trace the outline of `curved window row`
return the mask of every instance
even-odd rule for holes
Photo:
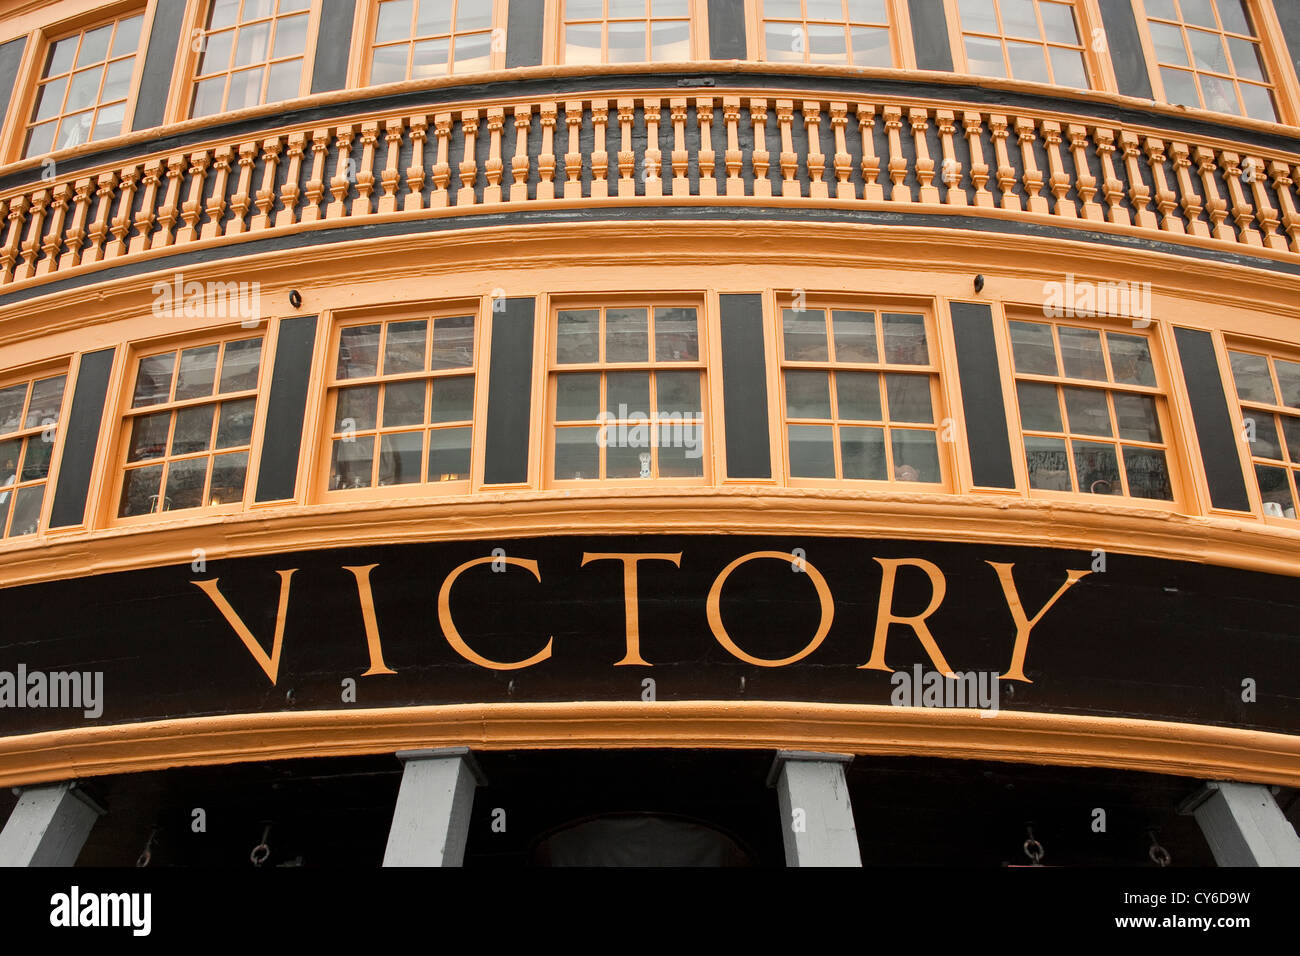
[[[174,90],[166,118],[171,123],[309,95],[317,57],[346,55],[351,66],[349,86],[360,87],[504,69],[509,59],[510,0],[358,0],[349,50],[319,50],[323,0],[175,0],[186,3],[185,29],[177,56],[167,62]],[[1131,0],[1154,95],[1161,102],[1269,121],[1300,123],[1300,91],[1269,0]],[[19,128],[8,137],[5,160],[28,158],[130,132],[153,4],[115,5],[112,16],[85,16],[37,32],[18,89]],[[1115,90],[1115,72],[1096,0],[944,0],[954,71],[1083,89]],[[710,59],[708,0],[546,0],[541,23],[526,25],[540,40],[542,64],[571,65],[698,61]],[[752,58],[769,62],[914,69],[913,25],[907,0],[748,0],[746,29]]]
[[[738,437],[771,457],[774,487],[951,494],[1003,494],[1022,498],[1112,502],[1187,514],[1226,513],[1207,504],[1199,448],[1179,437],[1195,433],[1189,389],[1173,359],[1172,330],[1142,319],[1058,318],[1017,306],[993,314],[1014,480],[1005,489],[972,483],[967,420],[987,421],[987,409],[964,408],[971,370],[960,367],[948,309],[932,299],[777,291],[765,294],[763,367],[750,367],[767,398],[765,437],[725,435],[729,403],[745,390],[725,392],[720,298],[705,293],[556,296],[540,298],[532,377],[495,385],[498,394],[526,395],[528,477],[520,489],[707,488],[755,481],[728,475],[728,454]],[[484,483],[491,378],[488,343],[496,299],[460,299],[328,312],[321,316],[308,409],[298,504],[466,496],[503,487]],[[90,527],[144,524],[174,513],[229,514],[251,509],[264,450],[291,437],[267,432],[275,333],[235,327],[135,344],[122,349],[115,424],[101,440],[99,509]],[[1294,529],[1300,496],[1300,349],[1284,350],[1228,335],[1216,339],[1222,380],[1209,391],[1225,396],[1240,434],[1240,466],[1249,483],[1250,512]],[[59,440],[69,368],[65,361],[0,376],[0,538],[17,538],[41,531],[51,501],[45,490],[61,459]]]

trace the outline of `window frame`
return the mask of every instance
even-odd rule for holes
[[[0,516],[0,548],[14,545],[44,543],[50,531],[48,524],[58,481],[63,449],[64,436],[76,383],[75,378],[76,368],[72,356],[63,356],[7,370],[0,375],[0,390],[26,383],[28,390],[25,402],[30,402],[31,389],[35,382],[63,375],[65,380],[47,474],[43,480],[45,485],[36,531],[29,535],[12,536],[7,533],[17,493],[23,486],[21,471],[17,471],[12,485],[0,486],[0,492],[11,491],[13,498]],[[0,436],[0,442],[25,439],[43,432],[45,425],[20,429]],[[28,486],[39,483],[33,480]]]
[[[745,0],[748,48],[754,55],[746,62],[757,62],[797,68],[814,66],[869,70],[891,69],[916,70],[915,47],[911,29],[910,10],[907,0],[885,0],[890,21],[890,42],[896,65],[892,67],[879,67],[857,66],[851,63],[834,64],[787,63],[767,59],[764,0]]]
[[[1187,514],[1194,506],[1195,476],[1188,474],[1188,460],[1193,446],[1185,446],[1179,404],[1186,400],[1176,390],[1171,351],[1158,321],[1138,327],[1131,318],[1100,316],[1044,316],[1042,306],[1007,303],[997,324],[998,336],[1005,351],[1007,425],[1017,489],[1025,500],[1032,500],[1114,505],[1122,508],[1155,509]],[[1062,416],[1063,431],[1050,433],[1052,437],[1112,444],[1116,449],[1117,461],[1127,485],[1127,467],[1122,460],[1125,443],[1144,447],[1158,445],[1163,448],[1171,493],[1171,500],[1139,497],[1127,493],[1105,495],[1082,491],[1058,491],[1031,487],[1024,440],[1026,436],[1018,396],[1018,384],[1022,379],[1028,382],[1099,390],[1108,393],[1108,409],[1113,409],[1110,393],[1153,395],[1162,438],[1160,443],[1125,440],[1116,433],[1109,436],[1091,436],[1070,431],[1066,410]],[[1151,387],[1068,377],[1062,372],[1054,376],[1017,372],[1010,324],[1017,321],[1142,336],[1148,344],[1157,385]],[[1058,336],[1054,334],[1053,341],[1058,361],[1062,360]],[[1107,368],[1112,367],[1109,349],[1102,349]],[[1029,429],[1030,433],[1043,433],[1043,429]],[[1073,482],[1074,468],[1071,457],[1071,477]]]
[[[216,122],[230,115],[233,111],[225,110],[200,117],[192,117],[191,113],[195,87],[198,80],[196,72],[200,52],[194,49],[196,34],[206,33],[205,25],[212,0],[186,0],[189,4],[184,18],[165,116],[167,124],[191,120],[198,122]],[[240,108],[244,110],[261,109],[311,95],[311,88],[324,0],[308,0],[308,22],[299,92],[296,97]],[[348,44],[347,52],[351,63],[355,58],[355,42]],[[264,66],[270,61],[269,50]],[[235,71],[226,70],[227,77]]]
[[[352,41],[349,45],[349,63],[347,89],[374,88],[387,84],[374,85],[369,82],[375,48],[374,35],[378,18],[380,0],[359,0],[354,18]],[[505,69],[508,40],[508,22],[509,0],[475,0],[475,2],[490,2],[493,6],[493,25],[490,29],[490,35],[501,29],[507,45],[501,51],[490,50],[490,63],[487,71],[466,73],[447,72],[445,78],[480,76]],[[400,80],[404,83],[432,83],[445,77]],[[546,30],[546,21],[544,17],[542,30]]]
[[[81,150],[119,138],[133,132],[137,101],[158,0],[121,0],[115,3],[63,19],[55,23],[38,27],[29,37],[15,81],[18,94],[8,109],[7,128],[0,140],[0,158],[4,163],[35,162],[55,152],[22,158],[24,140],[32,119],[37,93],[51,46],[71,34],[93,29],[108,23],[140,14],[143,18],[127,99],[124,103],[123,127],[117,136],[101,140],[90,140],[68,150]],[[0,111],[0,125],[5,122],[5,113]]]
[[[1118,86],[1108,45],[1102,50],[1096,50],[1093,39],[1099,29],[1105,38],[1105,30],[1097,0],[1070,0],[1076,15],[1076,22],[1082,34],[1080,40],[1090,86],[1082,88],[1049,83],[1055,89],[1076,91],[1081,94],[1117,91]],[[961,27],[959,0],[944,0],[954,72],[978,78],[983,81],[991,80],[1013,84],[1038,83],[1009,77],[993,77],[970,72],[964,41],[965,32]],[[1001,36],[1005,58],[1005,42],[1007,38],[1005,34]],[[1045,41],[1036,41],[1042,46],[1053,45]]]
[[[914,494],[961,494],[954,441],[944,440],[944,429],[958,427],[946,369],[948,362],[938,304],[934,299],[870,294],[850,295],[802,290],[805,309],[827,312],[828,344],[833,333],[829,313],[833,310],[875,312],[878,331],[883,336],[882,313],[918,313],[923,316],[930,365],[923,373],[930,375],[933,423],[881,421],[881,429],[932,430],[935,437],[941,481],[933,482],[844,478],[795,477],[791,475],[785,376],[786,369],[825,369],[831,373],[842,370],[871,372],[880,376],[891,373],[923,374],[922,366],[888,364],[881,353],[879,362],[846,364],[828,360],[801,361],[784,358],[784,313],[791,307],[797,291],[779,288],[773,291],[772,378],[770,422],[779,485],[790,488],[821,488]],[[845,421],[837,416],[816,422],[836,427]],[[874,423],[846,421],[851,426],[873,427]]]
[[[368,501],[419,498],[451,498],[474,494],[481,490],[486,437],[486,415],[488,403],[488,322],[485,317],[492,314],[492,298],[464,297],[351,308],[332,312],[328,317],[329,324],[320,390],[317,437],[307,500],[312,505],[335,505]],[[391,381],[430,381],[438,377],[459,377],[471,374],[475,380],[471,423],[470,478],[445,482],[420,482],[350,489],[330,489],[337,396],[342,389],[366,384],[385,385]],[[337,359],[343,330],[351,327],[421,319],[430,320],[468,315],[474,315],[474,358],[469,367],[400,374],[404,377],[377,375],[354,380],[337,378]],[[375,429],[364,429],[380,437],[386,431],[377,420]],[[434,431],[434,423],[423,422],[422,433]],[[431,488],[444,489],[440,494],[431,494]],[[416,431],[414,424],[399,430]],[[427,467],[426,452],[421,467]]]
[[[169,515],[187,520],[199,520],[215,516],[248,514],[254,511],[257,482],[260,468],[268,399],[276,342],[270,328],[262,324],[250,329],[237,324],[212,329],[131,343],[127,348],[110,441],[111,454],[105,457],[111,472],[101,484],[104,490],[99,511],[98,528],[134,527],[168,520]],[[131,423],[135,418],[155,413],[211,404],[217,409],[226,402],[251,398],[255,400],[253,426],[249,441],[243,500],[217,506],[205,504],[198,507],[128,516],[119,515],[125,482],[132,431]],[[215,345],[223,346],[228,343],[258,337],[262,339],[257,385],[255,389],[223,394],[216,391],[219,378],[215,380],[212,395],[192,399],[175,400],[134,408],[132,403],[140,362],[151,356]],[[169,453],[154,460],[168,465],[175,460],[199,455],[173,455]],[[204,454],[213,459],[223,451],[210,447]],[[173,368],[172,391],[180,367]],[[165,484],[160,480],[160,493],[166,490]]]
[[[1248,6],[1258,32],[1260,51],[1263,56],[1277,107],[1277,124],[1292,126],[1300,125],[1300,84],[1297,80],[1289,53],[1283,46],[1281,26],[1272,5],[1272,0],[1245,0]],[[1132,0],[1139,37],[1155,102],[1173,109],[1185,108],[1169,102],[1161,74],[1144,0]],[[1199,106],[1186,106],[1186,110],[1204,114],[1218,120],[1223,117],[1249,122],[1266,123],[1270,121],[1254,119],[1241,114],[1223,113]],[[1233,73],[1234,80],[1240,79]]]
[[[543,64],[593,70],[614,67],[636,67],[646,63],[673,62],[649,60],[626,63],[610,63],[607,59],[607,31],[602,32],[602,58],[599,64],[567,64],[564,59],[565,39],[565,0],[546,0],[543,46]],[[691,54],[687,62],[696,63],[707,62],[710,58],[707,0],[687,0],[688,4]],[[655,19],[647,15],[647,21]],[[608,17],[601,22],[608,23]]]
[[[660,490],[667,488],[688,490],[711,488],[720,483],[723,467],[715,458],[719,414],[714,392],[720,387],[720,372],[714,370],[710,296],[703,290],[693,291],[653,291],[642,293],[553,294],[547,297],[544,330],[544,360],[542,388],[543,443],[540,452],[539,487],[543,490],[594,490],[610,488]],[[650,372],[696,369],[701,373],[700,399],[701,409],[701,476],[630,478],[558,479],[554,477],[558,389],[554,383],[561,373],[600,373],[602,378],[611,371]],[[602,311],[600,343],[604,343],[604,310],[612,308],[696,308],[699,357],[695,362],[660,362],[653,358],[641,363],[632,362],[558,363],[558,314],[563,311],[596,309]],[[652,334],[648,349],[653,353],[654,339]]]
[[[1264,459],[1265,463],[1285,470],[1291,474],[1293,487],[1293,505],[1297,510],[1297,518],[1272,516],[1264,512],[1262,494],[1255,471],[1256,457],[1250,443],[1245,440],[1245,419],[1243,406],[1254,406],[1253,410],[1262,410],[1275,415],[1286,415],[1300,420],[1300,408],[1242,399],[1239,393],[1229,353],[1244,352],[1268,357],[1270,374],[1277,388],[1275,360],[1300,363],[1300,349],[1293,344],[1256,339],[1228,333],[1218,336],[1220,368],[1233,425],[1236,431],[1244,476],[1252,517],[1279,528],[1300,531],[1300,449],[1291,450],[1292,460],[1285,462],[1273,459]],[[1225,512],[1233,516],[1240,516],[1241,512]]]

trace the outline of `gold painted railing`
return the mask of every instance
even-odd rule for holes
[[[995,111],[950,105],[762,96],[718,90],[706,95],[638,95],[459,107],[427,113],[357,116],[332,125],[269,129],[265,135],[208,144],[42,181],[0,195],[0,285],[5,291],[130,260],[298,230],[413,216],[462,215],[568,204],[665,204],[698,196],[722,204],[814,205],[945,214],[992,215],[1025,221],[1144,234],[1172,241],[1271,251],[1272,258],[1300,255],[1300,155],[1236,148],[1231,142],[1169,137],[1168,131],[1126,127],[1085,117]]]

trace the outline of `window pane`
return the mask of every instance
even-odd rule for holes
[[[1020,37],[1038,39],[1040,35],[1037,18],[1034,8],[1034,0],[1000,0],[999,4],[1001,15],[1003,34],[1010,37]]]
[[[82,66],[106,60],[113,27],[111,23],[89,31],[83,37],[77,59],[76,66]]]
[[[1161,17],[1172,20],[1178,19],[1174,4],[1174,0],[1145,0],[1145,6],[1148,15],[1154,17]]]
[[[1049,48],[1054,82],[1059,85],[1082,89],[1089,88],[1087,72],[1083,56],[1080,52],[1056,47]]]
[[[26,383],[0,390],[0,432],[5,432],[17,430],[22,427],[24,407],[26,400],[28,387]]]
[[[787,370],[785,374],[786,402],[786,414],[788,418],[818,418],[827,419],[831,417],[828,373],[824,371],[806,370]]]
[[[234,25],[238,19],[240,0],[212,0],[212,5],[209,14],[208,25],[210,29],[217,29]]]
[[[175,395],[176,401],[212,395],[216,374],[216,368],[220,347],[215,345],[200,348],[184,350],[181,354],[180,366]]]
[[[256,405],[255,399],[245,399],[237,401],[222,403],[215,447],[219,449],[244,446],[250,444],[254,422]]]
[[[577,428],[556,428],[555,461],[554,477],[559,480],[582,479],[599,479],[599,464],[598,429],[594,427],[581,427]]]
[[[413,0],[388,0],[379,4],[375,38],[376,43],[408,38],[411,34]],[[436,5],[429,0],[425,3],[432,8]]]
[[[656,376],[657,398],[657,412],[661,415],[672,415],[679,414],[690,417],[699,417],[702,413],[702,408],[700,392],[700,376],[698,372],[658,372]]]
[[[565,16],[570,19],[598,19],[604,16],[604,0],[565,0]]]
[[[689,17],[689,5],[688,0],[651,0],[651,15],[655,17]]]
[[[1173,497],[1164,450],[1125,446],[1123,451],[1126,473],[1131,496],[1139,498],[1172,501]]]
[[[130,82],[134,66],[134,59],[128,59],[113,63],[107,68],[105,80],[99,102],[107,103],[124,99],[129,95]]]
[[[1123,493],[1119,477],[1115,446],[1101,443],[1074,441],[1073,446],[1076,473],[1078,477],[1079,491],[1096,494],[1117,495]]]
[[[894,64],[888,29],[882,28],[853,28],[851,32],[852,54],[853,65],[861,66],[892,67]]]
[[[428,475],[427,480],[433,482],[459,480],[468,480],[470,476],[471,452],[471,427],[436,429],[430,433],[430,445]]]
[[[243,500],[248,458],[247,451],[217,456],[213,459],[213,467],[209,495],[209,506],[239,503]]]
[[[336,440],[333,447],[333,456],[331,470],[331,489],[367,488],[371,486],[374,445],[374,437],[368,436],[363,438]]]
[[[225,76],[218,76],[211,79],[201,81],[195,84],[194,98],[191,110],[191,116],[198,118],[215,114],[221,112],[226,80]]]
[[[264,102],[270,103],[277,102],[297,97],[301,91],[301,78],[302,62],[299,58],[274,64],[270,67],[266,93]]]
[[[1281,403],[1292,408],[1300,408],[1300,363],[1291,362],[1278,359],[1274,363],[1278,381],[1281,388]]]
[[[1182,30],[1175,26],[1158,23],[1150,23],[1151,35],[1158,63],[1182,66],[1189,66]]]
[[[1142,337],[1111,332],[1106,334],[1110,355],[1113,378],[1116,383],[1156,387],[1156,378],[1148,341]]]
[[[643,17],[647,14],[646,0],[608,0],[608,13],[611,18]]]
[[[599,312],[595,310],[560,311],[557,318],[557,363],[564,364],[594,363],[599,361]]]
[[[263,62],[267,59],[270,30],[270,22],[263,22],[241,27],[238,31],[235,49],[234,67],[238,67]]]
[[[115,57],[137,52],[143,18],[140,14],[121,21],[117,24],[110,56]]]
[[[16,493],[12,520],[9,531],[9,537],[15,537],[35,534],[38,530],[44,491],[44,484],[21,489]]]
[[[608,22],[608,59],[609,63],[642,62],[647,58],[646,26],[645,22]]]
[[[1290,461],[1300,464],[1300,418],[1286,416],[1282,416],[1281,419]]]
[[[1266,76],[1258,44],[1245,40],[1234,38],[1228,38],[1228,44],[1232,58],[1235,73],[1239,78],[1251,79],[1263,82],[1268,82]]]
[[[646,362],[649,357],[649,309],[609,309],[606,313],[606,362]]]
[[[1267,359],[1263,356],[1238,352],[1229,352],[1230,362],[1238,395],[1242,400],[1276,404],[1277,398],[1269,371]]]
[[[655,321],[656,360],[661,362],[666,361],[699,361],[698,323],[697,311],[692,308],[655,308]]]
[[[128,517],[152,513],[158,510],[158,496],[162,474],[162,465],[153,465],[126,471],[122,495],[119,506],[119,517]]]
[[[376,48],[373,52],[370,85],[377,85],[401,81],[407,78],[406,66],[409,49],[406,44]]]
[[[1124,439],[1153,442],[1161,442],[1161,433],[1155,400],[1149,396],[1116,393],[1112,395],[1120,438]]]
[[[62,103],[68,80],[64,78],[47,83],[40,87],[37,98],[37,103],[34,115],[34,120],[44,120],[58,115],[62,110]]]
[[[137,408],[157,404],[168,401],[170,397],[173,370],[176,356],[174,352],[140,359],[132,405]]]
[[[1277,122],[1277,114],[1275,98],[1272,92],[1264,87],[1242,82],[1240,88],[1245,105],[1247,115],[1253,118],[1273,122]]]
[[[17,476],[22,444],[20,440],[11,440],[0,444],[0,503],[8,502],[10,493],[6,489],[17,481]]]
[[[61,408],[66,380],[66,376],[58,376],[36,382],[33,386],[25,423],[26,428],[42,427],[58,421]]]
[[[1059,328],[1059,337],[1064,373],[1067,377],[1099,381],[1107,381],[1107,375],[1102,350],[1100,333],[1094,329]]]
[[[79,41],[80,34],[74,34],[55,43],[50,50],[44,76],[52,76],[67,72],[73,65],[73,61]]]
[[[556,421],[591,421],[597,419],[600,406],[600,373],[571,373],[558,375],[556,379],[557,386]]]
[[[203,506],[209,459],[205,456],[197,459],[188,459],[171,462],[168,468],[166,489],[164,494],[163,511],[182,510]]]
[[[132,432],[127,461],[132,462],[162,457],[166,450],[171,419],[170,411],[137,417],[132,424]]]
[[[1200,107],[1200,101],[1193,74],[1182,70],[1175,70],[1167,68],[1160,68],[1167,101],[1172,104],[1194,107]]]
[[[273,59],[301,56],[305,52],[308,18],[307,14],[299,16],[283,18],[276,23],[275,32],[275,41],[273,51]]]
[[[775,62],[802,62],[806,45],[801,25],[779,22],[768,22],[765,26],[764,42],[767,60]]]
[[[783,312],[784,359],[791,361],[827,361],[829,357],[827,341],[825,312],[818,310],[800,312],[786,308]]]
[[[415,43],[412,50],[412,79],[446,75],[450,52],[450,39],[441,38]]]
[[[175,428],[173,433],[170,451],[171,455],[189,454],[208,450],[212,435],[212,428],[216,407],[212,405],[204,405],[199,407],[183,409],[177,412]]]
[[[1080,39],[1071,6],[1067,3],[1045,2],[1038,3],[1044,27],[1044,38],[1049,41],[1061,43],[1078,44]]]
[[[607,375],[606,384],[607,393],[605,409],[607,414],[621,420],[630,417],[647,418],[650,413],[650,372],[614,372]]]
[[[1192,52],[1195,66],[1199,69],[1222,73],[1228,73],[1228,62],[1222,36],[1217,33],[1210,33],[1202,30],[1188,29],[1187,36]]]
[[[376,422],[379,386],[375,385],[344,389],[339,391],[336,409],[335,432],[340,433],[345,431],[366,430],[375,428]]]
[[[1180,0],[1180,5],[1184,20],[1188,23],[1213,28],[1217,27],[1213,9],[1213,0]]]
[[[254,69],[233,74],[230,79],[230,83],[227,99],[227,111],[233,111],[239,109],[258,105],[261,101],[261,90],[263,75],[265,68],[259,67]]]
[[[474,352],[474,331],[475,317],[471,315],[435,319],[434,325],[432,369],[467,368],[473,366]]]
[[[1266,412],[1257,412],[1243,410],[1243,419],[1246,427],[1252,455],[1256,457],[1283,460],[1282,448],[1275,421],[1274,416]]]
[[[936,483],[941,481],[935,433],[930,431],[905,429],[891,429],[892,448],[894,461],[894,480]]]
[[[814,63],[847,63],[847,41],[845,27],[839,26],[808,24],[807,29],[809,60]]]
[[[610,479],[647,478],[652,477],[651,431],[648,423],[643,422],[623,430],[606,429],[603,437],[606,459],[605,477]]]
[[[815,20],[841,20],[845,14],[840,0],[806,0],[808,18]]]
[[[383,436],[380,453],[378,486],[383,487],[393,485],[419,483],[423,476],[423,432],[412,432]]]
[[[1055,385],[1020,381],[1017,385],[1017,394],[1022,428],[1029,430],[1062,432],[1060,410],[1057,389]]]
[[[997,34],[998,26],[993,0],[959,0],[961,25],[963,29],[975,32]]]
[[[1075,388],[1067,387],[1062,389],[1071,432],[1076,434],[1112,437],[1112,429],[1106,392],[1098,389]]]
[[[452,32],[452,0],[419,0],[416,28],[416,34],[422,36],[444,35]],[[462,9],[457,26],[463,30],[472,25],[470,21],[478,20],[473,12],[476,7],[490,15],[491,4],[476,4],[471,1],[462,0]]]
[[[1223,28],[1227,31],[1254,36],[1255,34],[1246,5],[1245,0],[1218,0],[1218,9]]]
[[[927,375],[892,375],[886,375],[886,387],[890,420],[896,422],[909,422],[932,423],[934,420],[931,393],[931,378]]]
[[[45,441],[41,435],[35,435],[27,439],[21,478],[23,482],[41,480],[47,477],[53,448],[53,442]]]
[[[799,425],[793,424],[788,426],[788,440],[791,477],[820,478],[836,478],[835,469],[832,425]]]
[[[336,374],[339,379],[355,378],[375,376],[377,369],[380,329],[380,325],[367,325],[342,329],[340,340],[339,357]]]
[[[565,43],[564,62],[568,64],[596,64],[601,62],[602,29],[600,24],[568,24],[565,31]]]
[[[1294,504],[1286,469],[1256,464],[1255,470],[1265,516],[1295,518]]]
[[[24,158],[43,154],[52,151],[53,137],[58,123],[50,122],[32,129],[28,132],[23,154]]]
[[[966,36],[965,41],[968,68],[971,73],[984,76],[1003,77],[1007,76],[1001,43],[995,40]]]
[[[832,312],[832,323],[835,351],[835,362],[865,362],[874,363],[879,361],[874,313],[854,311],[836,310]]]
[[[1007,41],[1007,50],[1012,77],[1019,80],[1047,83],[1049,79],[1046,64],[1044,48],[1037,44],[1029,44],[1013,41]]]
[[[863,480],[887,480],[887,462],[885,452],[884,429],[844,426],[839,429],[843,478]]]
[[[1056,491],[1072,491],[1066,443],[1063,439],[1026,436],[1024,440],[1028,475],[1030,487],[1034,489]]]
[[[873,372],[855,372],[837,371],[835,375],[837,398],[837,411],[839,420],[872,421],[883,421],[882,412],[879,375]]]
[[[384,390],[383,424],[385,428],[421,424],[425,422],[426,383],[422,380],[409,382],[395,383],[387,385]],[[442,384],[450,380],[440,378],[435,385],[435,393],[444,391]]]
[[[1200,83],[1205,102],[1205,108],[1210,110],[1239,115],[1240,109],[1236,97],[1233,83],[1229,80],[1209,75],[1200,74]]]
[[[660,477],[670,478],[677,477],[702,477],[703,471],[702,446],[698,440],[698,430],[694,427],[675,423],[659,425],[658,470]]]
[[[491,34],[485,32],[458,36],[455,40],[453,72],[464,73],[487,70],[490,66]]]
[[[74,112],[90,107],[97,102],[99,90],[104,67],[100,66],[92,69],[81,71],[73,74],[69,87],[67,101],[64,108],[64,112]]]
[[[431,413],[431,422],[435,423],[461,421],[470,421],[473,417],[473,408],[475,376],[440,377],[434,380]]]
[[[690,59],[690,27],[688,21],[653,22],[651,37],[651,59],[659,61],[684,61]]]
[[[96,116],[92,139],[99,140],[113,137],[120,134],[124,118],[125,108],[125,103],[117,103],[117,104],[100,109]]]
[[[848,0],[847,6],[850,21],[856,23],[868,23],[883,24],[888,22],[888,16],[886,10],[886,0]]]
[[[417,321],[392,323],[388,325],[383,367],[384,375],[390,375],[423,371],[425,367],[425,360],[427,337],[427,321]]]
[[[925,327],[923,316],[918,314],[906,314],[884,313],[882,317],[885,360],[888,364],[928,365],[929,361]]]

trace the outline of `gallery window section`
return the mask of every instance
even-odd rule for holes
[[[1167,501],[1174,499],[1166,444],[1163,402],[1149,341],[1145,335],[1041,322],[1011,321],[1010,326],[1021,429],[1030,489],[1045,492],[1072,492]]]
[[[470,481],[471,473],[476,377],[474,370],[476,319],[475,314],[448,314],[365,322],[343,326],[339,331],[332,387],[329,492]]]
[[[304,64],[312,18],[310,0],[211,0],[202,26],[201,49],[197,54],[190,116],[196,118],[294,98],[304,93]]]
[[[504,63],[504,45],[499,43],[501,57],[494,57],[493,39],[495,0],[380,0],[374,13],[369,81],[370,85],[489,70]]]
[[[1300,498],[1300,363],[1254,352],[1229,350],[1229,358],[1242,415],[1243,436],[1248,444],[1264,514],[1269,517],[1296,519],[1296,503]]]
[[[1264,60],[1259,35],[1247,0],[1145,0],[1147,26],[1166,102],[1269,121],[1279,121],[1274,87]]]
[[[916,312],[845,309],[801,309],[782,309],[782,393],[789,478],[941,484],[944,480],[937,441],[939,386],[927,316]]]
[[[141,357],[136,366],[130,409],[125,420],[126,445],[123,483],[117,511],[119,519],[190,509],[230,507],[244,503],[262,362],[263,338],[251,337],[173,350]]]
[[[560,28],[561,62],[565,64],[583,64],[686,61],[692,59],[692,0],[556,0],[562,7]]]
[[[555,481],[601,480],[701,480],[705,474],[705,367],[701,350],[700,310],[691,304],[562,309],[555,316],[550,388],[554,426],[551,473]]]
[[[897,65],[891,40],[891,23],[888,0],[760,0],[764,57],[767,61],[824,64],[844,64],[868,67],[893,67]]]
[[[47,483],[65,391],[66,375],[60,374],[0,387],[0,538],[15,538],[35,534],[40,529]]]
[[[50,43],[37,87],[31,119],[27,126],[22,157],[32,157],[119,135],[123,130],[143,21],[141,13],[82,30]]]
[[[1086,89],[1090,87],[1085,47],[1088,33],[1081,26],[1079,12],[1073,0],[955,0],[960,26],[962,48],[968,72],[985,76],[1000,77]]]

